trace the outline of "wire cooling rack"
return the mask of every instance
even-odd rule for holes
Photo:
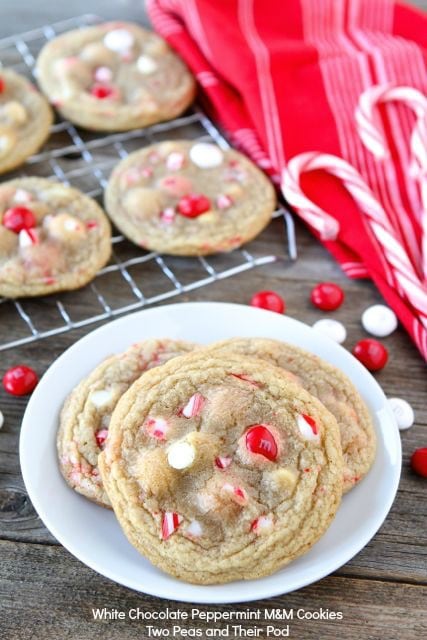
[[[0,298],[0,325],[7,326],[8,342],[0,342],[1,351],[137,310],[149,305],[167,300],[214,282],[281,259],[296,259],[296,246],[293,220],[289,212],[281,208],[275,212],[274,217],[283,217],[285,237],[282,255],[253,255],[248,248],[237,249],[229,253],[207,258],[176,258],[145,252],[130,243],[121,235],[113,235],[113,251],[110,263],[100,271],[93,282],[81,290],[38,299],[15,301]],[[29,175],[52,177],[77,188],[96,199],[100,197],[106,185],[108,176],[115,164],[131,152],[146,145],[170,138],[187,138],[215,142],[226,150],[230,145],[217,128],[202,111],[196,109],[183,117],[143,129],[103,136],[77,129],[69,122],[61,120],[53,125],[50,138],[42,152],[30,158],[20,172],[15,172],[14,176]],[[0,40],[0,65],[11,68],[24,75],[33,76],[36,58],[40,49],[47,41],[68,30],[95,24],[100,21],[95,15],[85,15]]]

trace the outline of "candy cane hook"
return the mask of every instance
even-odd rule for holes
[[[422,244],[423,270],[425,278],[427,278],[427,98],[419,91],[413,87],[385,85],[368,88],[360,97],[358,105],[356,109],[355,116],[358,132],[365,146],[379,159],[387,159],[390,154],[385,136],[376,113],[377,104],[395,101],[404,103],[414,111],[417,119],[411,135],[410,144],[412,157],[410,169],[411,176],[419,182],[421,194],[422,208],[420,219],[422,230]]]
[[[360,207],[372,232],[383,250],[386,261],[385,268],[387,280],[391,286],[397,284],[413,307],[420,315],[420,320],[427,329],[427,291],[423,286],[405,250],[400,243],[385,211],[358,171],[344,160],[334,155],[315,152],[306,152],[292,158],[283,173],[282,180],[282,191],[289,204],[299,211],[301,217],[317,230],[323,239],[333,239],[337,237],[339,225],[335,219],[312,202],[302,191],[300,181],[302,174],[309,171],[322,169],[341,179],[347,189]]]

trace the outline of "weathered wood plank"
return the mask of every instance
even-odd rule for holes
[[[90,640],[99,638],[128,640],[148,637],[143,621],[93,622],[92,608],[117,608],[125,612],[138,607],[149,612],[170,608],[191,611],[193,605],[164,601],[138,594],[114,584],[81,565],[62,548],[1,542],[2,572],[0,583],[0,599],[2,606],[0,629],[8,640],[39,640],[43,638],[60,638],[74,640]],[[321,609],[343,613],[343,621],[322,621],[294,620],[290,622],[291,636],[308,640],[321,639],[398,640],[418,640],[424,623],[427,604],[427,587],[342,577],[330,577],[314,585],[288,595],[250,604],[211,607],[197,606],[201,611],[245,611],[248,607],[252,609],[294,608],[294,615],[300,608],[310,611]],[[241,622],[244,628],[258,626],[265,630],[265,619],[258,622]],[[186,623],[187,627],[196,626],[204,632],[208,625],[202,621]],[[158,623],[161,628],[170,627],[173,623]],[[287,622],[277,622],[275,626],[283,629]],[[225,623],[215,625],[223,628]]]

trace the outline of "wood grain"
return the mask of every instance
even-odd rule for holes
[[[391,512],[377,535],[355,558],[330,577],[294,593],[254,604],[262,608],[295,608],[340,610],[345,615],[342,622],[314,622],[298,620],[291,623],[291,636],[306,639],[411,640],[419,637],[422,632],[427,606],[427,506],[425,482],[410,471],[408,458],[414,449],[427,444],[426,367],[404,332],[400,329],[384,341],[390,352],[390,364],[376,376],[387,395],[405,397],[416,410],[416,426],[402,434],[403,470],[399,491]],[[19,430],[27,399],[10,397],[0,387],[0,407],[6,419],[0,437],[0,637],[9,640],[89,640],[97,638],[130,640],[148,637],[142,622],[94,622],[90,614],[93,607],[116,607],[123,610],[138,606],[148,611],[177,606],[188,610],[190,605],[178,605],[132,592],[100,576],[75,559],[59,545],[37,516],[27,496],[20,472],[18,453]],[[247,303],[255,290],[273,288],[286,298],[288,315],[311,324],[322,315],[309,304],[309,290],[318,280],[332,280],[341,284],[346,291],[346,303],[333,316],[347,325],[348,337],[345,346],[349,348],[364,335],[358,318],[366,307],[382,300],[370,282],[348,280],[328,254],[310,235],[301,224],[297,224],[299,257],[296,263],[284,260],[182,296],[178,300],[211,300]],[[105,17],[141,18],[141,11],[134,3],[109,0],[75,0],[65,3],[1,0],[0,37],[91,10]],[[26,346],[0,353],[0,375],[10,366],[22,362],[34,366],[40,375],[68,347],[95,326],[91,326]],[[255,255],[276,254],[284,257],[283,232],[280,222],[276,221],[249,247]],[[0,305],[0,343],[17,330],[16,317],[6,305]],[[200,277],[196,261],[170,259],[170,266],[179,269],[185,282]],[[106,292],[116,305],[124,304],[128,295],[120,280],[106,282]],[[160,272],[150,268],[137,274],[145,288],[160,286]],[[52,303],[47,299],[27,304],[43,310],[43,323],[47,327],[54,322]],[[78,299],[82,314],[99,312],[99,308],[81,292]],[[206,610],[246,609],[246,604],[229,607],[199,607]],[[420,1],[416,5],[427,7],[427,1]]]

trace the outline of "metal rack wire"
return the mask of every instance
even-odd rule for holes
[[[134,311],[155,303],[162,302],[214,282],[281,259],[296,259],[296,246],[293,220],[289,212],[282,208],[275,212],[274,217],[283,217],[286,240],[283,255],[253,255],[245,248],[210,258],[173,258],[143,251],[129,242],[121,235],[114,235],[112,258],[107,266],[100,271],[93,282],[82,290],[34,300],[13,301],[0,298],[0,323],[8,322],[9,340],[0,344],[1,351]],[[102,136],[76,129],[71,123],[62,120],[53,125],[50,138],[42,152],[30,158],[18,176],[26,174],[55,178],[80,190],[95,198],[101,196],[111,170],[118,161],[137,148],[168,138],[192,138],[205,141],[213,141],[226,150],[230,145],[210,119],[196,108],[189,115],[144,129]],[[95,15],[85,15],[0,40],[0,63],[25,75],[34,76],[34,67],[37,54],[43,44],[60,34],[71,29],[95,24],[100,21]],[[128,295],[113,303],[108,296],[108,280],[120,277]],[[198,267],[199,276],[184,280],[189,265]],[[95,297],[100,313],[85,315],[85,308],[92,306]],[[147,282],[157,286],[144,291]]]

